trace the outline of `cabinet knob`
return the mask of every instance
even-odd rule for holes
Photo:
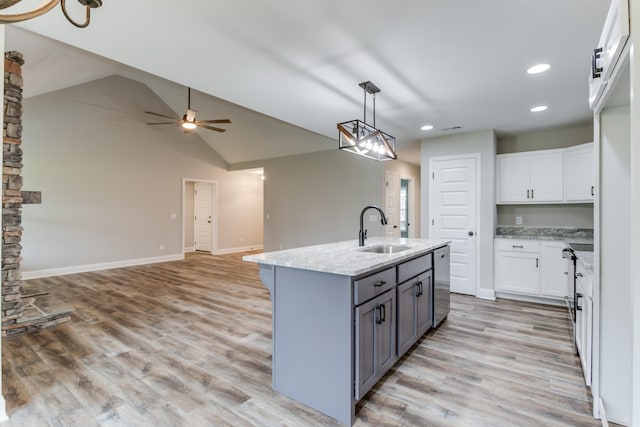
[[[474,232],[473,231],[469,231],[468,234],[469,236],[473,236],[474,234]]]

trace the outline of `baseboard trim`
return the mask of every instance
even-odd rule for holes
[[[184,259],[184,254],[173,254],[173,255],[125,260],[112,262],[92,264],[40,270],[26,271],[22,272],[22,278],[25,280],[65,275],[72,274],[127,267],[148,264],[180,260]]]
[[[564,300],[558,300],[550,298],[539,297],[523,295],[510,293],[508,292],[496,291],[495,294],[496,298],[502,298],[520,301],[538,303],[557,306],[565,306],[566,304]]]
[[[493,289],[479,289],[477,292],[476,297],[482,299],[495,301],[496,297],[495,292]]]
[[[184,250],[185,253],[189,253],[194,252],[196,251],[195,246],[191,246],[193,247],[185,247]]]
[[[4,395],[0,395],[0,422],[2,422],[8,420],[9,418],[6,412],[6,402],[3,396]]]
[[[241,247],[222,249],[217,250],[215,253],[216,255],[220,255],[236,253],[243,252],[259,250],[263,250],[264,248],[262,244],[261,245],[257,245]]]
[[[603,400],[600,398],[598,399],[599,405],[599,414],[602,426],[603,427],[609,427],[609,423],[606,416],[606,413]]]

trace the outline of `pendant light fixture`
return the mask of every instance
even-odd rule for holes
[[[8,14],[0,13],[0,24],[9,24],[28,20],[43,15],[60,3],[64,15],[69,22],[79,28],[84,28],[88,26],[90,22],[90,9],[102,7],[102,0],[78,0],[79,3],[85,7],[85,21],[81,23],[76,22],[67,12],[66,7],[65,0],[46,0],[39,6],[29,11],[15,14]],[[23,0],[0,0],[0,10],[4,11],[6,9],[21,2]]]
[[[357,119],[337,124],[339,135],[339,149],[347,151],[373,160],[382,161],[393,160],[397,159],[396,150],[396,142],[394,137],[376,128],[375,119],[375,101],[376,93],[381,91],[376,85],[369,81],[358,84],[364,91],[364,113],[363,122]],[[366,123],[366,114],[367,110],[366,105],[368,93],[373,96],[373,126]]]

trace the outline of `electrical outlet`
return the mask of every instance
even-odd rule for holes
[[[523,223],[523,218],[520,216],[516,216],[516,225],[522,225]]]
[[[171,213],[170,215],[170,219],[173,220],[177,219],[177,214],[175,213]]]
[[[160,244],[159,249],[159,250],[163,251],[161,250],[164,250],[164,245],[162,244]]]

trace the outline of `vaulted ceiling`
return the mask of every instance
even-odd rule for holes
[[[591,52],[598,40],[608,6],[608,0],[540,0],[536,1],[410,0],[400,2],[323,0],[230,1],[192,0],[182,3],[141,0],[130,2],[105,0],[103,7],[93,10],[91,26],[81,30],[69,25],[58,8],[41,17],[8,27],[5,48],[24,51],[27,61],[24,72],[29,81],[24,95],[33,96],[117,73],[147,83],[177,115],[186,108],[186,85],[195,89],[192,103],[200,118],[230,118],[233,122],[225,133],[198,131],[230,164],[333,148],[337,132],[335,123],[363,117],[363,93],[357,83],[371,79],[381,90],[376,99],[376,126],[398,138],[400,158],[419,164],[419,140],[439,135],[493,128],[501,136],[589,121],[587,82]],[[549,72],[528,76],[526,68],[541,62],[552,64]],[[550,106],[544,113],[532,114],[529,107],[542,104]],[[67,1],[73,15],[82,16],[80,5]],[[419,130],[425,123],[435,126],[432,131]]]

